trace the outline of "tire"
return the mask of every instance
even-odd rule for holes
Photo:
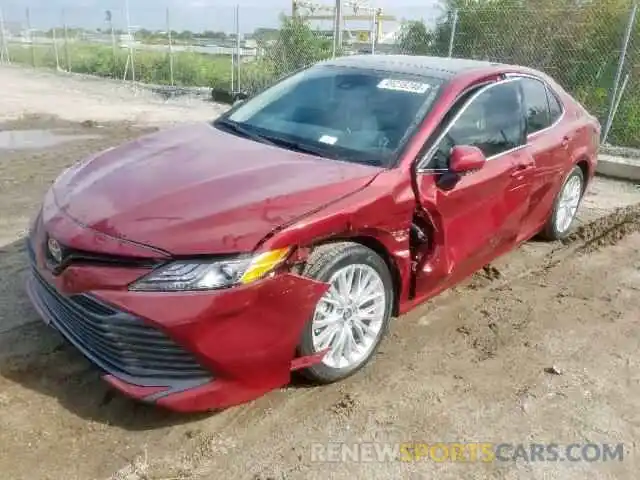
[[[318,303],[314,312],[304,328],[298,350],[300,356],[314,355],[326,348],[319,340],[325,341],[330,337],[329,346],[343,338],[348,344],[344,358],[338,354],[341,350],[333,345],[322,362],[302,370],[301,375],[313,383],[326,384],[338,381],[352,375],[368,363],[376,351],[382,339],[388,330],[395,295],[392,278],[386,263],[376,252],[360,244],[349,242],[340,242],[319,246],[313,251],[304,268],[303,275],[316,280],[334,284]],[[371,282],[361,295],[351,294],[343,299],[332,292],[345,291],[339,287],[349,284],[351,292],[364,285],[371,274]],[[363,318],[364,312],[371,309],[376,312],[368,324]],[[363,307],[358,308],[357,303],[375,295],[375,300],[362,303]],[[352,281],[348,281],[349,272],[353,272]],[[330,329],[337,331],[330,336]],[[360,347],[356,347],[358,341],[362,342]],[[346,280],[340,284],[340,277]],[[320,324],[327,321],[327,327]],[[328,319],[338,319],[329,323]],[[352,355],[348,352],[353,349]]]
[[[551,241],[561,240],[567,237],[571,231],[572,226],[584,192],[584,175],[580,167],[574,166],[563,183],[556,197],[551,214],[540,236],[544,239]],[[566,190],[575,189],[576,182],[579,182],[579,191],[577,194],[577,203],[574,210],[572,211],[570,221],[561,227],[560,224],[563,223],[560,219],[561,216],[567,214],[566,208],[563,208],[563,199]]]

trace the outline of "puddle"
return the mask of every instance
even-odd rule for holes
[[[100,138],[96,135],[80,135],[55,133],[49,130],[8,130],[6,131],[0,131],[0,150],[24,150],[41,149],[50,147],[74,140],[78,140]]]

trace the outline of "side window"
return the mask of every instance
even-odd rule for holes
[[[531,134],[546,128],[551,125],[547,95],[547,91],[546,87],[541,81],[530,78],[522,78],[521,81],[524,99],[526,115],[527,133]]]
[[[440,170],[448,169],[450,152],[453,147],[459,145],[477,146],[488,158],[525,144],[525,124],[522,112],[522,96],[517,80],[492,85],[483,90],[467,104],[460,115],[446,132],[437,146],[428,168]]]
[[[549,89],[547,89],[547,93],[550,110],[550,123],[552,124],[559,119],[562,114],[563,110],[562,106],[556,95]]]

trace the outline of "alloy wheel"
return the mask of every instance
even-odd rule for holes
[[[378,272],[367,264],[352,264],[335,271],[329,282],[330,287],[320,300],[315,310],[312,322],[312,338],[315,351],[329,350],[323,359],[323,363],[330,368],[343,369],[357,364],[369,355],[382,331],[387,307],[387,297],[384,284]]]
[[[558,202],[556,218],[556,228],[558,232],[562,233],[568,230],[576,214],[582,193],[582,182],[580,176],[572,176],[566,183],[564,186]]]

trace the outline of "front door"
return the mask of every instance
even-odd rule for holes
[[[416,295],[421,296],[470,274],[516,244],[531,191],[531,176],[523,173],[535,168],[535,161],[527,149],[521,89],[513,78],[483,87],[464,102],[451,124],[446,127],[425,159],[424,166],[418,169],[416,183],[420,206],[434,224],[435,229],[431,252],[416,269]],[[480,170],[463,175],[453,186],[443,184],[442,179],[452,174],[448,170],[450,150],[455,145],[471,145],[480,148],[488,160]]]

